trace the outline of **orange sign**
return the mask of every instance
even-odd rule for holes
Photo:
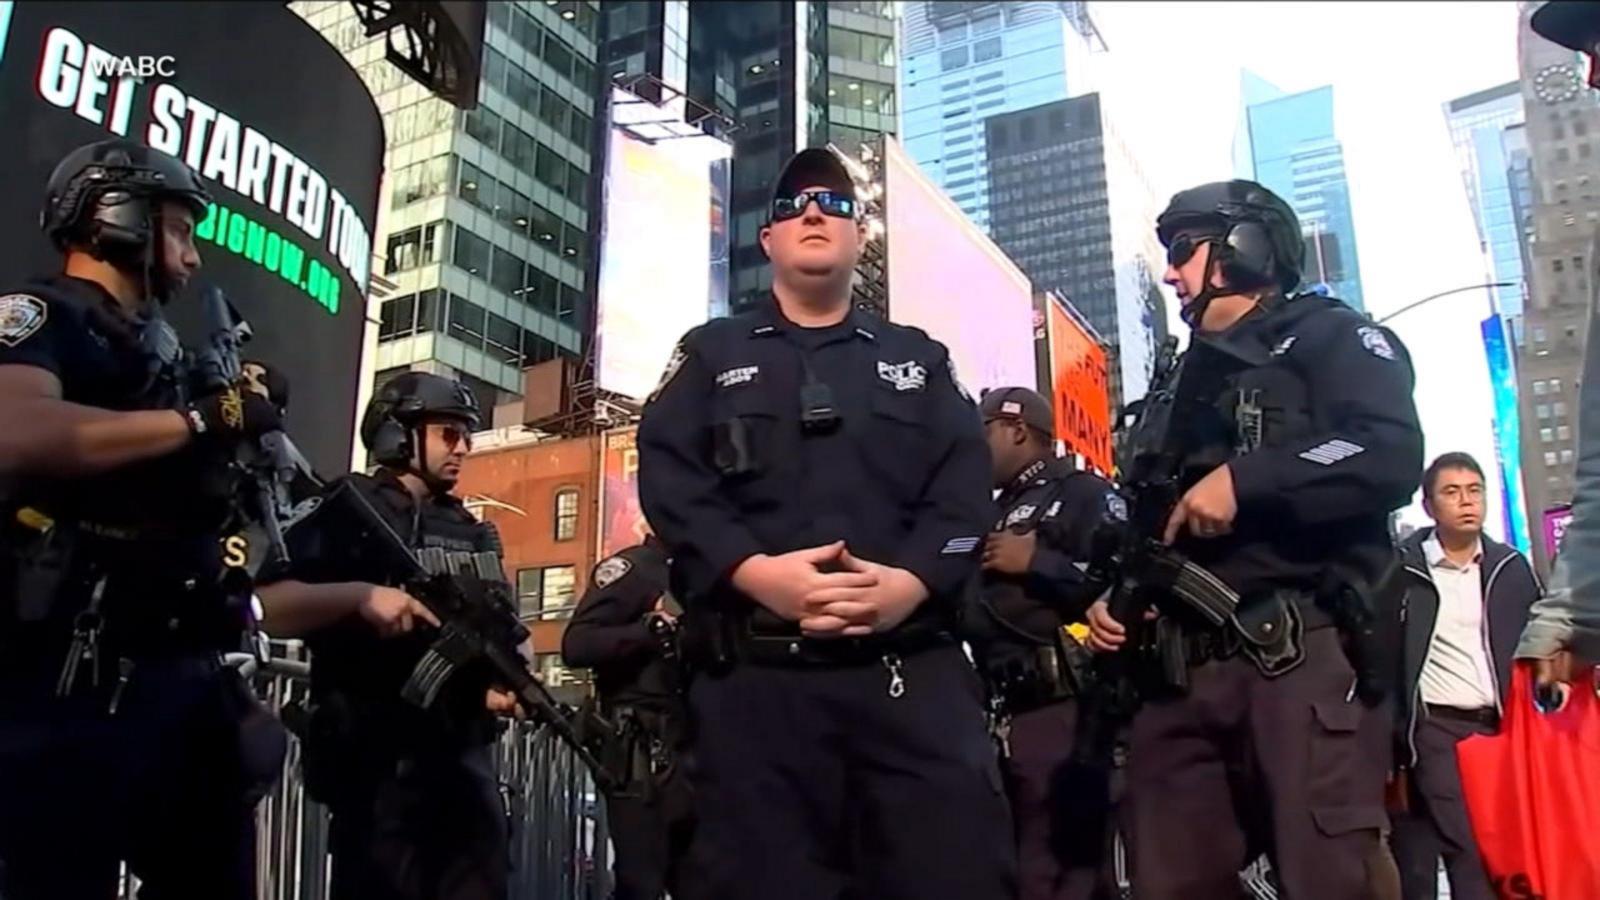
[[[1106,352],[1103,347],[1062,308],[1059,301],[1052,297],[1046,302],[1052,390],[1056,424],[1056,438],[1064,443],[1068,451],[1083,455],[1094,470],[1107,475],[1112,474],[1114,463],[1112,447]]]
[[[601,488],[602,497],[601,528],[598,558],[603,560],[628,547],[641,543],[650,530],[643,513],[638,494],[638,472],[637,429],[632,426],[604,433],[602,447]]]

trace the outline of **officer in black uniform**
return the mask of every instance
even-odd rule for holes
[[[702,876],[689,858],[695,827],[693,797],[687,771],[687,715],[683,695],[683,671],[677,645],[679,605],[668,594],[669,560],[665,546],[652,534],[642,544],[624,549],[599,564],[563,635],[562,652],[566,665],[593,668],[602,715],[620,729],[616,746],[608,748],[607,763],[626,775],[624,784],[606,797],[609,830],[614,850],[615,900],[659,900],[665,890],[676,900],[695,900]]]
[[[223,532],[235,522],[227,479],[197,476],[220,473],[239,442],[282,427],[270,403],[235,386],[208,397],[191,396],[188,358],[161,313],[201,265],[192,235],[210,200],[196,173],[174,158],[126,140],[107,140],[66,155],[50,178],[40,224],[65,259],[64,269],[0,294],[0,612],[0,894],[11,900],[115,897],[119,860],[143,881],[145,898],[253,898],[253,792],[281,766],[281,742],[249,768],[242,721],[255,707],[237,673],[222,666],[220,653],[238,649],[250,619],[250,578],[224,563]]]
[[[1069,765],[1078,714],[1077,697],[1090,668],[1089,653],[1067,629],[1079,621],[1101,588],[1085,575],[1094,533],[1121,502],[1107,481],[1053,454],[1054,415],[1049,400],[1029,388],[1013,387],[987,392],[980,405],[990,447],[1000,515],[986,541],[980,602],[966,629],[990,686],[1002,704],[1002,751],[1017,836],[1022,900],[1076,900],[1095,896],[1108,829],[1105,796]]]
[[[508,888],[509,852],[506,813],[488,751],[499,729],[491,710],[510,711],[510,701],[474,677],[453,678],[430,711],[408,704],[400,690],[437,635],[438,621],[426,607],[399,587],[409,573],[393,570],[373,541],[334,501],[327,500],[288,531],[291,566],[285,571],[263,573],[264,629],[277,636],[307,636],[312,655],[311,712],[304,744],[307,789],[331,810],[332,897],[343,900],[505,900]],[[501,551],[493,525],[478,522],[451,493],[480,418],[476,399],[463,384],[433,374],[406,372],[379,388],[360,423],[362,440],[380,466],[374,476],[352,474],[330,484],[328,490],[357,489],[413,548],[440,548],[452,555]]]
[[[1233,180],[1177,193],[1157,224],[1170,263],[1165,279],[1184,300],[1183,316],[1197,334],[1259,364],[1227,377],[1211,412],[1195,416],[1183,454],[1182,496],[1168,519],[1163,539],[1239,593],[1238,627],[1214,628],[1174,597],[1160,607],[1183,639],[1162,643],[1165,671],[1186,671],[1185,683],[1149,696],[1131,725],[1127,783],[1136,896],[1193,900],[1238,896],[1237,870],[1265,850],[1286,895],[1302,900],[1381,897],[1380,879],[1394,870],[1380,839],[1387,759],[1372,758],[1389,727],[1383,708],[1398,634],[1396,560],[1387,529],[1387,514],[1405,504],[1418,485],[1423,442],[1412,398],[1414,372],[1405,349],[1392,333],[1335,299],[1292,292],[1299,282],[1304,250],[1299,223],[1287,204],[1257,183]],[[1091,646],[1110,651],[1126,641],[1126,631],[1099,601],[1090,608]]]
[[[865,236],[849,175],[832,152],[811,148],[787,163],[778,180],[762,244],[773,264],[773,298],[750,312],[702,325],[684,336],[644,413],[638,440],[643,511],[673,554],[672,591],[686,606],[685,637],[705,671],[689,686],[696,731],[696,789],[717,898],[813,899],[842,897],[996,900],[1014,893],[1014,851],[998,768],[985,725],[982,684],[951,634],[965,587],[976,574],[976,552],[992,520],[988,453],[973,403],[958,383],[945,348],[918,330],[889,323],[850,306],[850,282]]]

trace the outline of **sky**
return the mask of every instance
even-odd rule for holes
[[[1334,87],[1335,127],[1345,153],[1367,312],[1379,318],[1426,295],[1489,281],[1444,117],[1446,101],[1517,79],[1517,4],[1508,0],[1489,2],[1117,2],[1105,0],[1089,6],[1109,50],[1093,59],[1092,76],[1114,125],[1140,161],[1161,205],[1178,189],[1232,177],[1231,148],[1237,122],[1240,70],[1248,69],[1290,93],[1326,85]],[[1479,328],[1490,309],[1487,291],[1457,293],[1386,322],[1409,348],[1418,377],[1415,395],[1429,459],[1447,451],[1466,450],[1489,470],[1495,457],[1489,379]],[[1485,525],[1492,536],[1503,537],[1497,489]],[[1426,524],[1419,502],[1412,502],[1401,521]]]

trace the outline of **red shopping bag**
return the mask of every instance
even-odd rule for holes
[[[1600,900],[1600,707],[1592,672],[1574,681],[1567,702],[1556,712],[1544,713],[1533,703],[1534,678],[1530,662],[1517,662],[1500,734],[1471,737],[1458,743],[1458,756],[1465,797],[1473,831],[1497,895],[1506,900]]]

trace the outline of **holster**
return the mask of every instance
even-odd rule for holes
[[[8,512],[6,521],[0,525],[0,576],[3,580],[7,609],[0,613],[0,624],[9,619],[21,625],[35,624],[49,619],[67,584],[80,538],[75,530],[52,521],[35,510],[24,508]]]
[[[1011,715],[1019,715],[1064,700],[1083,696],[1086,686],[1088,661],[1072,657],[1069,644],[1088,655],[1074,639],[1058,640],[1051,644],[1039,644],[1018,652],[1004,654],[984,665],[984,672],[991,691],[1003,701],[1005,711]]]

